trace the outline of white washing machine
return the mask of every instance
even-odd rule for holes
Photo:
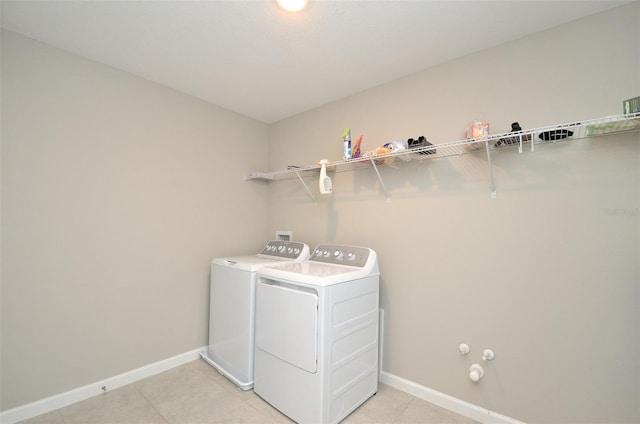
[[[255,306],[256,272],[264,266],[298,262],[308,259],[310,254],[308,246],[304,243],[288,241],[270,241],[260,253],[255,255],[214,259],[211,263],[210,298],[209,341],[207,352],[201,354],[202,358],[243,390],[250,390],[253,386],[254,374]]]
[[[376,253],[369,248],[337,245],[318,245],[308,261],[265,267],[259,271],[256,293],[256,324],[254,392],[297,423],[338,423],[378,391],[379,273]]]

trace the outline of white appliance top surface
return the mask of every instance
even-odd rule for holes
[[[371,249],[332,245],[328,246],[323,245],[316,248],[310,259],[305,261],[292,263],[287,263],[261,268],[258,275],[273,279],[296,283],[296,282],[319,286],[326,286],[362,278],[374,275],[379,275],[378,265],[376,253]],[[318,252],[326,251],[333,252],[340,250],[345,252],[350,251],[347,249],[368,250],[368,255],[365,261],[355,266],[347,265],[340,263],[331,263],[325,262],[330,258],[324,257],[320,258]],[[337,259],[336,261],[347,262],[345,254],[344,258]]]
[[[377,266],[375,271],[343,265],[339,265],[320,263],[308,261],[287,263],[274,266],[267,266],[262,268],[258,271],[258,275],[276,280],[320,286],[326,286],[354,280],[377,274]]]
[[[293,262],[305,261],[309,256],[309,249],[306,244],[294,242],[270,241],[261,253],[253,255],[239,256],[216,258],[211,262],[213,264],[230,267],[251,272],[256,271],[265,266],[271,266]],[[289,247],[299,248],[297,253],[291,252],[288,255],[285,250]],[[277,248],[283,245],[282,253],[278,255]],[[264,253],[271,250],[275,251],[273,255]]]
[[[295,261],[295,259],[290,259],[275,257],[269,257],[265,255],[252,255],[248,256],[242,256],[222,258],[217,258],[212,261],[213,264],[224,266],[232,267],[243,270],[253,272],[251,271],[256,271],[265,266],[282,264]]]

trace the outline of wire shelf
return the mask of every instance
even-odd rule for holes
[[[562,142],[615,133],[640,131],[640,112],[635,114],[619,115],[548,126],[514,132],[495,134],[489,135],[480,139],[463,139],[446,143],[396,151],[383,154],[367,156],[348,160],[341,160],[330,162],[327,166],[328,170],[343,171],[349,171],[362,167],[370,167],[373,163],[377,165],[386,165],[396,162],[396,158],[402,161],[420,160],[431,159],[462,155],[468,153],[485,150],[487,142],[491,150],[517,146],[521,147],[526,144],[535,145]],[[248,180],[253,179],[276,180],[285,178],[295,178],[296,174],[320,170],[321,166],[317,164],[293,167],[283,170],[268,172],[253,172],[244,178]]]
[[[495,198],[495,190],[491,165],[491,158],[490,151],[517,146],[521,154],[524,146],[529,145],[532,152],[535,145],[562,142],[618,133],[640,131],[640,113],[618,115],[599,118],[512,132],[489,135],[478,139],[463,139],[446,143],[429,145],[407,149],[402,149],[382,154],[366,155],[356,159],[334,161],[327,164],[327,170],[337,172],[352,171],[362,168],[374,168],[388,201],[390,198],[377,167],[415,160],[425,160],[455,156],[484,151],[487,157],[491,182],[491,195]],[[270,181],[297,177],[303,184],[314,201],[314,197],[301,176],[313,172],[319,172],[321,164],[314,164],[305,166],[293,167],[283,170],[268,172],[253,172],[249,175],[245,176],[245,180],[259,179]]]

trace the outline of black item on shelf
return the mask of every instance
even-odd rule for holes
[[[539,134],[539,138],[542,140],[549,141],[564,139],[573,135],[573,131],[564,129],[559,129],[561,130],[556,130],[546,131]]]
[[[421,136],[416,140],[410,137],[407,141],[408,149],[416,149],[426,147],[434,145],[426,140],[425,136]],[[415,153],[422,154],[436,154],[436,148],[417,152]]]
[[[521,136],[513,136],[499,139],[494,145],[496,147],[500,147],[504,145],[511,145],[518,144]],[[511,125],[511,133],[520,133],[522,130],[518,122],[513,122]],[[526,134],[522,136],[522,141],[531,141],[531,134]]]

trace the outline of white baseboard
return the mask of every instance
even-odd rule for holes
[[[0,412],[0,424],[11,424],[53,411],[100,394],[107,390],[112,390],[168,370],[200,358],[200,353],[206,351],[207,347],[203,347],[171,357],[94,383],[15,408]]]
[[[100,394],[104,392],[103,387],[108,391],[121,387],[152,376],[200,358],[200,354],[206,352],[207,346],[171,357],[82,387],[8,410],[0,412],[0,424],[11,424],[53,411]],[[507,417],[421,385],[381,370],[380,375],[381,382],[439,406],[480,422],[495,424],[525,424],[518,420]]]
[[[380,377],[380,382],[388,385],[408,393],[416,397],[427,401],[451,411],[472,419],[483,423],[500,424],[524,424],[523,422],[494,412],[443,393],[418,384],[409,380],[394,375],[381,370]]]

